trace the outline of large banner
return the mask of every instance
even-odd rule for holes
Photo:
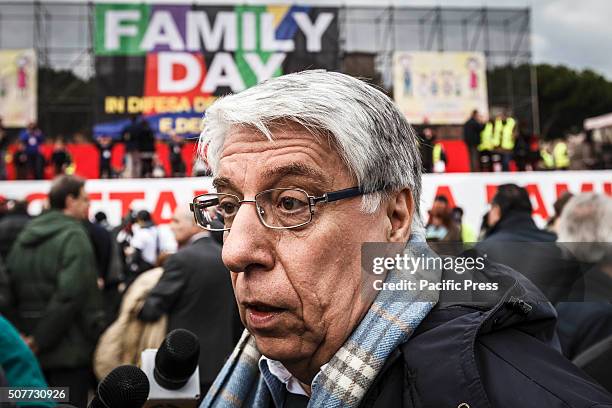
[[[411,124],[463,124],[469,117],[472,111],[476,108],[483,116],[488,116],[488,111],[486,73],[486,63],[484,55],[478,52],[395,52],[393,61],[394,99]]]
[[[25,127],[30,122],[37,121],[37,61],[34,49],[15,49],[13,50],[0,50],[0,116],[5,127]]]
[[[423,190],[421,204],[422,214],[426,214],[436,195],[445,195],[452,206],[461,206],[464,211],[464,221],[478,229],[499,184],[513,183],[526,187],[532,201],[534,219],[541,227],[554,213],[553,204],[562,193],[569,190],[574,193],[585,192],[595,192],[612,196],[612,170],[604,171],[531,172],[519,173],[443,174],[439,175],[427,174],[423,176]],[[156,221],[163,223],[169,222],[173,211],[177,205],[187,205],[195,195],[210,191],[212,187],[212,178],[201,178],[89,180],[85,186],[91,197],[91,215],[103,210],[107,215],[110,223],[117,225],[128,209],[146,209],[151,211]],[[50,181],[24,181],[20,182],[0,182],[0,197],[27,199],[30,203],[30,213],[39,213],[43,207],[50,185]]]
[[[95,4],[95,54],[97,90],[97,122],[114,121],[141,114],[154,117],[153,129],[161,133],[198,134],[203,113],[217,96],[240,91],[272,77],[309,68],[339,69],[337,9],[302,6],[268,6],[264,5],[222,6],[131,4],[99,4]]]

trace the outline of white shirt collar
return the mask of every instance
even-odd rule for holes
[[[293,394],[302,395],[308,397],[309,396],[304,389],[298,379],[291,374],[284,366],[281,362],[274,360],[268,358],[262,355],[259,361],[261,366],[262,361],[266,362],[269,372],[281,382],[286,386],[287,391]],[[321,371],[325,368],[327,364],[324,364],[316,375],[318,376]]]
[[[207,237],[210,236],[210,233],[206,231],[202,231],[195,234],[188,240],[189,245],[190,244],[201,238]]]

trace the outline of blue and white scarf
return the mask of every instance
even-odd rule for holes
[[[420,323],[438,301],[438,294],[434,292],[423,292],[416,290],[394,291],[384,290],[379,292],[367,313],[348,339],[318,374],[310,387],[312,392],[308,407],[357,408],[389,356],[397,347],[406,342]],[[268,408],[274,395],[283,395],[285,386],[280,381],[272,382],[270,386],[265,381],[258,365],[261,354],[257,349],[255,339],[245,330],[244,334],[208,392],[200,408],[215,407],[231,408],[238,407]],[[406,273],[395,270],[387,273],[386,282],[396,282],[408,280],[417,282],[421,279],[426,279],[430,282],[440,281],[441,271],[419,270],[414,273]],[[428,247],[421,236],[412,236],[404,252],[409,256],[436,256]]]

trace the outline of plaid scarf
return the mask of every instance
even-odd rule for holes
[[[312,392],[308,407],[318,407],[345,408],[358,406],[389,356],[396,348],[407,341],[417,327],[437,302],[438,295],[431,292],[382,290],[377,295],[365,316],[345,343],[317,375],[311,386]],[[269,408],[274,396],[283,395],[285,385],[278,381],[270,389],[263,377],[258,365],[261,354],[257,349],[254,338],[245,330],[241,339],[211,387],[200,408],[215,407],[250,407]],[[440,281],[441,271],[419,270],[412,274],[395,270],[387,273],[386,282],[398,282],[402,280],[414,281],[418,283],[419,279],[426,279],[431,282]],[[422,236],[412,236],[404,252],[409,256],[436,256],[422,240]]]

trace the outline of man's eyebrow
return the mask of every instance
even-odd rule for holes
[[[235,187],[235,186],[229,178],[221,176],[217,177],[215,177],[212,184],[215,189],[225,188],[232,189],[236,191],[238,191]]]
[[[279,179],[289,176],[302,176],[312,178],[318,181],[325,182],[325,174],[317,169],[301,163],[292,163],[287,165],[277,167],[265,170],[262,174],[262,178],[266,180]]]
[[[301,176],[311,178],[324,184],[326,184],[325,174],[322,172],[312,167],[299,163],[292,163],[286,165],[280,166],[265,170],[261,175],[262,179],[272,182],[289,176]],[[213,187],[218,190],[222,188],[239,191],[233,182],[228,177],[220,176],[213,179]]]

